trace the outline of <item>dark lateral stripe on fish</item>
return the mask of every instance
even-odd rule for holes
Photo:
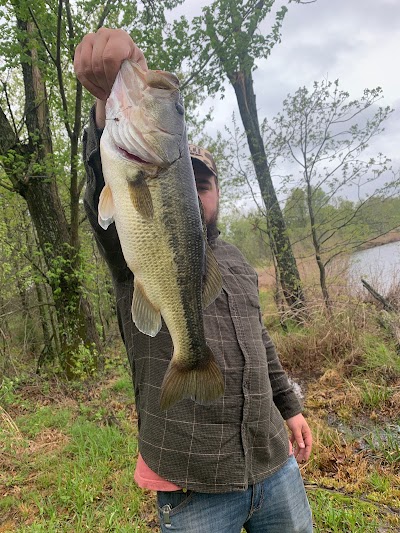
[[[200,338],[196,339],[192,336],[192,354],[200,360],[203,356],[201,349],[205,344],[201,296],[202,288],[202,275],[205,258],[204,237],[199,215],[197,193],[194,182],[189,179],[179,181],[172,179],[169,186],[164,183],[162,190],[162,201],[165,207],[163,211],[163,221],[166,226],[172,229],[169,244],[175,255],[175,263],[177,267],[177,279],[186,322],[186,327],[189,332],[199,331]],[[180,212],[174,212],[168,207],[171,203],[171,197],[178,196],[185,198],[185,208]],[[179,175],[190,177],[188,173],[193,172],[191,165],[190,158],[179,160]],[[165,172],[173,172],[172,166]],[[188,248],[188,242],[192,243],[192,247]],[[193,254],[192,258],[187,256]]]

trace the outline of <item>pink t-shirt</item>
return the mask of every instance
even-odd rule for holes
[[[148,467],[140,453],[139,453],[135,471],[134,475],[134,479],[138,486],[142,488],[151,490],[160,491],[171,491],[182,490],[178,486],[162,478]]]

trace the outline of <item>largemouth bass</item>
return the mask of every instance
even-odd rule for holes
[[[210,348],[206,345],[203,323],[203,311],[220,293],[222,282],[217,263],[207,243],[188,146],[184,113],[177,76],[166,72],[144,70],[134,62],[127,60],[122,63],[106,105],[106,125],[100,143],[102,165],[105,182],[99,201],[99,223],[105,230],[114,220],[125,259],[134,276],[134,289],[132,303],[132,319],[141,332],[151,336],[157,335],[164,320],[173,341],[174,352],[161,386],[160,407],[166,409],[181,399],[190,397],[201,403],[216,399],[224,393],[223,377]]]

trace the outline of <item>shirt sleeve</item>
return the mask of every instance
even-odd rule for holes
[[[97,129],[95,121],[95,106],[90,111],[89,124],[84,132],[83,139],[83,159],[85,167],[87,179],[84,200],[84,206],[100,252],[106,261],[114,279],[118,281],[124,281],[131,275],[123,255],[118,235],[114,223],[109,226],[107,230],[102,229],[98,222],[98,206],[100,194],[105,184],[102,169],[100,153],[100,141],[102,130]]]
[[[274,402],[284,419],[286,420],[302,412],[302,407],[297,396],[290,383],[288,377],[281,364],[274,344],[265,327],[263,325],[262,333],[263,343],[265,347],[268,365],[269,376],[273,393],[273,398]],[[260,318],[262,321],[261,314],[260,314]]]

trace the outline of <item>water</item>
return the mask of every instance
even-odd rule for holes
[[[351,254],[349,277],[354,286],[360,286],[360,278],[365,279],[374,289],[383,294],[388,290],[393,283],[400,283],[400,242],[394,242]]]

